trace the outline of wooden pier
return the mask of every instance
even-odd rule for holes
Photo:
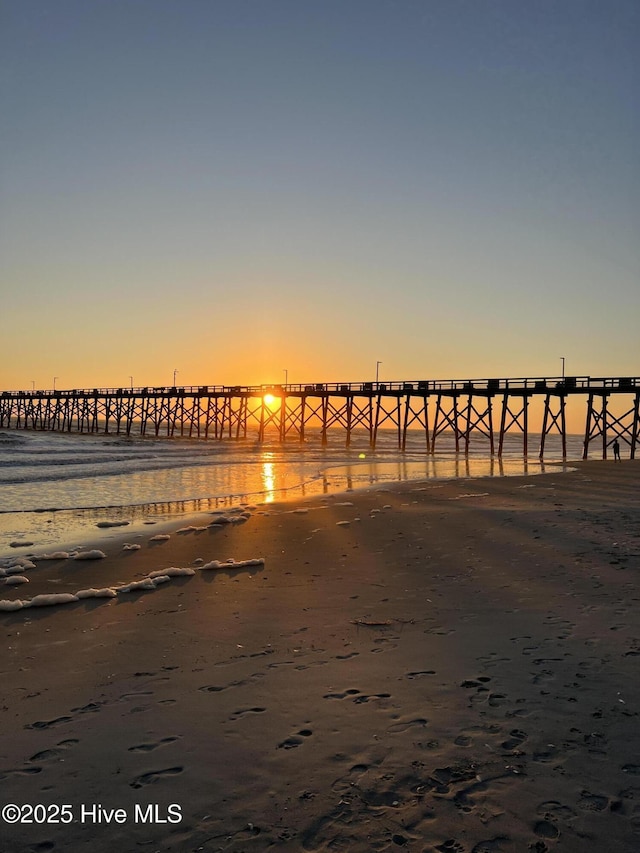
[[[293,385],[156,387],[31,391],[7,391],[0,393],[0,428],[149,436],[186,437],[217,440],[246,438],[254,431],[259,442],[274,434],[281,442],[294,438],[301,442],[316,436],[326,446],[329,433],[342,432],[348,448],[358,430],[365,432],[370,448],[375,448],[380,428],[394,429],[399,449],[405,450],[409,432],[423,435],[425,452],[434,453],[441,435],[453,436],[456,451],[468,454],[472,441],[485,440],[492,455],[502,456],[506,434],[521,434],[523,455],[528,456],[531,433],[540,434],[539,457],[543,458],[549,435],[560,435],[562,454],[566,458],[566,400],[582,396],[586,403],[583,458],[596,445],[605,459],[614,440],[627,447],[630,458],[635,458],[639,432],[640,378],[555,377],[547,378],[456,380],[424,380],[401,382],[322,383]],[[533,431],[529,409],[533,399],[542,403],[542,420]],[[611,413],[611,398],[617,400],[616,413]]]

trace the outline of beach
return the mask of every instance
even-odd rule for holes
[[[16,804],[20,821],[0,826],[3,850],[50,851],[395,851],[470,853],[543,851],[629,853],[640,848],[640,631],[638,579],[640,568],[640,469],[636,461],[571,463],[572,473],[550,467],[541,475],[403,483],[292,502],[248,505],[223,518],[211,512],[135,531],[106,527],[76,545],[105,558],[34,560],[25,585],[1,587],[0,599],[15,599],[96,589],[116,589],[115,596],[0,613],[4,644],[0,767],[1,805]],[[118,590],[173,567],[194,570],[145,589]]]

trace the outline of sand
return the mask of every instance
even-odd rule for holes
[[[106,559],[37,562],[26,585],[1,588],[0,598],[16,598],[125,584],[170,567],[193,567],[214,561],[264,559],[264,564],[210,569],[116,597],[0,614],[5,650],[2,662],[1,803],[40,805],[30,823],[0,826],[1,848],[8,851],[364,851],[537,851],[628,853],[640,849],[640,632],[638,578],[640,567],[640,465],[629,461],[577,463],[575,473],[402,485],[398,487],[256,508],[245,523],[208,528],[211,517],[184,522],[127,538],[127,530],[96,531],[96,541],[77,544],[105,551]],[[138,550],[122,550],[124,541],[142,545]],[[171,538],[149,542],[160,531]]]

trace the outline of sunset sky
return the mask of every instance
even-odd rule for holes
[[[358,381],[379,376],[385,380],[560,375],[563,356],[568,375],[640,375],[640,255],[640,4],[633,0],[0,0],[0,293],[2,340],[0,389],[60,388],[174,384],[174,370],[179,384],[244,384],[289,382]]]

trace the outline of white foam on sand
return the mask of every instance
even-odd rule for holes
[[[25,561],[20,563],[9,566],[4,570],[4,574],[8,576],[11,575],[19,574],[30,569],[36,568],[35,564],[30,561]]]
[[[30,559],[25,557],[10,557],[0,562],[1,567],[0,571],[7,574],[15,573],[16,569],[23,570],[31,569],[36,567],[34,562]]]
[[[73,594],[67,593],[38,595],[31,599],[23,600],[0,600],[0,611],[8,612],[35,607],[50,606],[67,604],[90,598],[99,599],[113,599],[123,594],[134,592],[151,591],[177,577],[193,577],[198,571],[190,567],[170,567],[152,572],[145,578],[115,587],[98,589],[94,588],[80,590]],[[245,560],[238,560],[230,559],[223,562],[214,560],[200,566],[198,570],[240,569],[250,567],[261,566],[265,564],[265,558],[254,558]],[[23,578],[24,583],[29,579]]]
[[[13,611],[17,610],[22,609],[24,605],[21,600],[17,599],[18,600],[0,600],[0,611]]]
[[[34,556],[34,559],[39,561],[50,560],[60,560],[69,559],[70,555],[68,551],[56,551],[51,553]]]
[[[27,608],[68,604],[86,599],[113,599],[131,592],[153,591],[160,585],[170,582],[172,578],[192,578],[198,571],[219,570],[234,570],[265,565],[265,559],[261,557],[242,560],[229,559],[225,561],[212,560],[206,563],[202,557],[194,561],[196,568],[186,567],[171,567],[151,572],[144,578],[112,587],[82,589],[73,594],[69,593],[38,595],[31,599],[0,600],[0,611],[10,612]],[[36,567],[36,563],[26,557],[14,557],[0,562],[0,578],[6,578],[10,575],[16,576],[5,581],[5,585],[17,585],[30,582],[21,574],[28,569]],[[34,561],[59,560],[97,560],[106,558],[106,553],[98,549],[85,550],[77,549],[70,551],[58,551],[33,556]],[[240,524],[248,521],[252,514],[244,507],[229,510],[226,514],[216,513],[209,527],[221,528],[228,524]],[[189,526],[177,530],[179,534],[204,532],[208,527]],[[149,542],[164,542],[171,538],[170,534],[160,533],[150,538]],[[135,551],[141,548],[140,544],[124,543],[122,547],[124,551]],[[121,526],[115,523],[103,522],[100,527]]]
[[[48,606],[71,603],[79,600],[76,595],[68,593],[61,593],[59,594],[44,594],[38,595],[28,601],[23,602],[23,607],[33,607]]]
[[[155,580],[148,577],[142,580],[133,582],[116,588],[115,592],[119,594],[121,593],[125,593],[137,590],[153,590],[156,586]]]
[[[216,515],[213,521],[207,527],[215,527],[230,524],[240,524],[248,521],[251,517],[251,513],[244,511],[243,512],[231,515]]]
[[[254,558],[254,559],[235,561],[237,560],[230,559],[224,562],[216,560],[211,561],[199,567],[201,571],[208,570],[231,569],[237,569],[265,564],[265,558]]]
[[[79,590],[76,594],[77,599],[95,598],[114,598],[118,595],[115,590],[110,588],[94,589],[96,588],[88,588],[90,589]]]
[[[481,493],[468,493],[462,494],[449,498],[449,500],[456,500],[476,497],[480,497],[489,496],[489,492],[485,492]]]
[[[152,572],[147,576],[152,579],[165,576],[168,577],[194,576],[196,573],[194,569],[187,567],[171,567],[167,569]]]

